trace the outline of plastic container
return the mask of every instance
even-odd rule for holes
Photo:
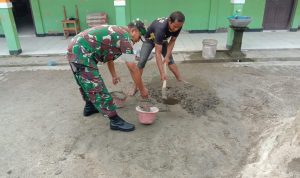
[[[147,112],[149,111],[144,111],[139,105],[138,107],[137,105],[136,110],[138,114],[138,119],[141,124],[145,124],[147,125],[152,124],[155,120],[156,119],[156,115],[159,111],[160,110],[156,107],[150,107],[149,110],[151,111]]]
[[[216,54],[217,44],[217,40],[213,39],[204,39],[202,43],[203,44],[202,53],[202,57],[206,59],[210,59],[215,58]]]
[[[116,108],[120,108],[124,107],[127,97],[125,93],[123,92],[118,91],[114,91],[110,93],[112,96],[114,104],[118,107]]]

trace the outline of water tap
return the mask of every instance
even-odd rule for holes
[[[236,10],[234,15],[236,18],[239,14],[240,16],[240,14],[242,10],[241,9],[237,9],[239,10]]]

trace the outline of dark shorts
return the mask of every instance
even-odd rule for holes
[[[145,66],[148,60],[149,56],[151,53],[155,45],[153,42],[148,41],[144,41],[142,45],[142,47],[140,53],[140,59],[137,65],[139,67],[137,68],[143,69]],[[167,41],[162,44],[162,54],[164,58],[166,56],[168,43]],[[172,54],[171,54],[169,63],[168,65],[174,64],[174,60]]]

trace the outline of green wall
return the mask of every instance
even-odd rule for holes
[[[242,15],[251,16],[253,20],[249,26],[252,29],[261,29],[262,27],[264,12],[265,5],[265,1],[263,0],[246,0],[246,2],[244,5]],[[217,23],[216,29],[223,28],[227,28],[228,26],[228,21],[227,17],[233,14],[233,6],[230,2],[229,0],[219,0],[218,8]]]
[[[227,17],[232,15],[233,7],[229,0],[184,0],[186,1],[178,0],[126,0],[126,21],[127,23],[132,20],[138,18],[143,19],[148,26],[154,19],[161,17],[165,17],[175,10],[180,10],[186,15],[186,22],[184,26],[184,30],[214,30],[226,28],[228,27],[228,22]],[[52,34],[62,33],[62,28],[61,21],[63,18],[63,5],[66,5],[67,17],[75,17],[75,4],[78,5],[82,30],[88,28],[85,20],[87,14],[91,13],[104,11],[108,14],[109,24],[116,24],[116,12],[113,4],[113,0],[30,0],[32,5],[32,9],[36,26],[36,32],[39,34]],[[243,10],[243,15],[251,16],[253,19],[249,27],[252,29],[262,29],[263,19],[266,0],[246,0]],[[298,3],[292,23],[293,28],[300,26],[300,5]],[[4,34],[0,22],[0,35]],[[39,18],[36,14],[40,14]]]
[[[227,28],[228,26],[228,22],[227,17],[232,15],[233,10],[233,6],[230,2],[230,0],[219,0],[212,2],[215,0],[207,0],[203,1],[197,0],[154,0],[149,1],[133,0],[127,0],[131,6],[126,10],[130,13],[131,20],[138,18],[145,20],[148,24],[158,17],[162,17],[167,16],[173,11],[178,10],[182,11],[186,17],[186,22],[184,26],[184,30],[203,30],[212,29],[209,26],[209,21],[213,20],[210,15],[210,9],[218,8],[214,15],[216,14],[216,21],[215,25],[214,29]],[[265,1],[259,0],[246,0],[243,11],[243,15],[251,16],[253,19],[249,27],[253,29],[262,29],[263,17],[264,13]],[[154,9],[155,7],[155,13],[153,13]]]
[[[4,33],[1,23],[1,16],[0,18],[0,35],[3,35]]]
[[[265,3],[267,1],[261,0],[246,0],[246,2],[243,9],[243,15],[251,16],[252,18],[252,22],[250,23],[249,28],[254,29],[262,29],[264,15]]]
[[[108,14],[108,18],[109,24],[115,24],[115,10],[113,4],[113,0],[57,0],[39,0],[39,3],[44,30],[47,33],[62,33],[62,26],[61,21],[64,17],[63,10],[63,5],[67,6],[66,7],[67,17],[75,17],[75,5],[79,6],[78,7],[80,23],[82,30],[88,28],[86,21],[86,15],[91,13],[100,12],[105,12]]]
[[[1,19],[2,17],[0,15],[0,35],[4,35],[4,31],[2,25]]]
[[[230,2],[229,0],[219,0],[217,15],[217,24],[216,29],[225,28],[229,27],[228,26],[228,22],[227,17],[231,15],[232,15],[233,7],[233,6]]]
[[[32,7],[33,14],[38,14],[40,12],[41,18],[34,17],[35,24],[38,24],[36,30],[38,34],[42,31],[47,34],[53,34],[62,33],[62,26],[61,21],[64,17],[63,10],[63,5],[66,5],[67,17],[75,17],[75,5],[78,6],[81,29],[85,29],[88,28],[86,21],[86,15],[90,13],[101,12],[106,12],[108,15],[108,20],[109,24],[116,24],[115,9],[113,4],[113,0],[30,0],[33,6]],[[4,34],[2,29],[1,22],[0,25],[0,34]],[[39,6],[39,11],[38,9]]]
[[[146,24],[150,24],[154,20],[159,17],[165,17],[169,16],[171,12],[178,10],[183,12],[186,17],[186,21],[184,27],[185,30],[192,30],[196,29],[199,30],[203,30],[208,29],[209,18],[210,0],[201,1],[199,0],[188,0],[184,1],[180,0],[141,0],[127,0],[130,4],[129,15],[130,13],[131,20],[138,18],[144,20]]]
[[[291,25],[293,30],[295,30],[300,27],[300,1],[298,0],[296,2],[296,8],[294,12],[294,18],[292,19],[292,23]]]

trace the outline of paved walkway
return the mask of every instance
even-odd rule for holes
[[[279,32],[247,32],[244,34],[242,50],[246,50],[274,49],[291,49],[300,48],[300,31],[294,32],[281,31]],[[62,36],[41,37],[25,36],[21,36],[20,39],[21,46],[23,51],[21,55],[30,55],[28,56],[41,55],[65,54],[67,46],[71,38],[66,39]],[[186,52],[195,51],[202,51],[202,43],[203,39],[208,39],[210,38],[218,40],[217,50],[225,50],[226,48],[227,33],[188,33],[184,32],[179,36],[173,51],[182,51]],[[9,55],[7,46],[5,38],[0,38],[0,56]]]

